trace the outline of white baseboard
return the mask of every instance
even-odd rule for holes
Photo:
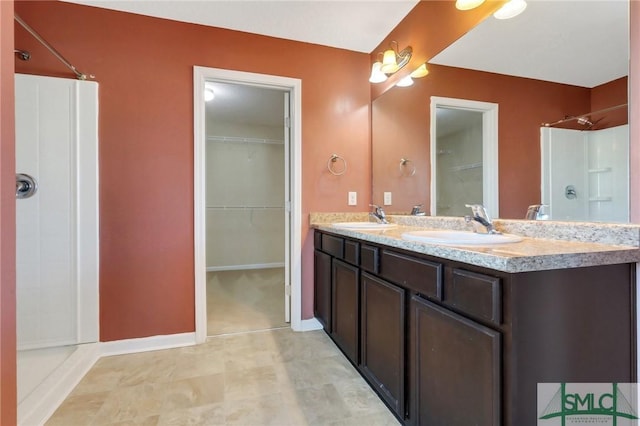
[[[100,357],[100,343],[80,344],[76,349],[62,365],[55,370],[30,394],[18,405],[18,424],[28,426],[43,425],[55,411]]]
[[[107,356],[159,350],[196,345],[195,332],[187,333],[168,335],[162,335],[106,342],[100,343],[100,356]]]
[[[300,324],[300,329],[293,331],[308,331],[319,330],[323,328],[322,324],[321,324],[315,317],[310,319],[302,320]]]
[[[211,266],[206,268],[207,272],[227,271],[240,270],[268,269],[275,268],[283,268],[286,264],[283,262],[276,263],[250,264],[239,265],[219,266]]]

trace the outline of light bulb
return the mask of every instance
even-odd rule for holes
[[[408,75],[400,80],[396,85],[396,86],[401,87],[407,87],[413,85],[413,80],[410,75]]]
[[[206,87],[204,91],[204,98],[205,102],[207,102],[211,101],[215,98],[215,94],[213,90],[209,87]]]
[[[511,0],[502,6],[499,10],[494,13],[494,17],[497,19],[509,19],[514,17],[518,15],[523,12],[527,8],[527,4],[525,0]]]
[[[386,74],[395,73],[399,68],[397,64],[396,54],[393,49],[389,49],[384,52],[382,65],[381,66],[381,71]]]
[[[475,8],[481,5],[484,1],[485,0],[456,0],[456,8],[460,10],[470,10]]]
[[[426,66],[426,63],[423,63],[423,64],[411,73],[410,76],[413,78],[419,78],[424,77],[429,74],[429,72]]]
[[[378,61],[372,65],[372,69],[370,79],[369,77],[369,82],[374,83],[380,83],[386,81],[387,77],[381,70],[382,63]]]

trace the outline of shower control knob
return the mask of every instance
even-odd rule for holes
[[[36,193],[38,188],[37,181],[31,175],[25,174],[20,173],[16,175],[16,199],[24,199],[28,198],[32,196]]]

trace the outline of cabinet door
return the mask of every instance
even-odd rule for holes
[[[331,335],[334,341],[356,365],[359,361],[358,357],[359,315],[359,269],[337,259],[333,259],[332,266],[332,320]]]
[[[327,254],[315,249],[314,256],[314,314],[325,330],[329,333],[331,332],[331,257]]]
[[[500,333],[445,309],[417,296],[413,296],[410,303],[410,352],[409,357],[410,369],[409,374],[411,397],[411,422],[416,425],[430,425],[467,426],[474,425],[499,426],[501,419],[501,339]]]
[[[360,367],[363,374],[372,382],[374,387],[388,404],[400,417],[404,419],[405,360],[405,290],[362,272],[361,283],[361,363]]]

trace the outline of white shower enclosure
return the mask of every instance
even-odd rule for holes
[[[546,205],[545,212],[549,214],[549,219],[558,220],[608,222],[628,222],[629,218],[629,131],[628,124],[600,130],[586,131],[541,127],[541,185],[542,203]]]
[[[15,78],[16,92],[16,172],[31,175],[37,182],[37,190],[32,197],[16,200],[17,312],[17,350],[30,350],[94,342],[98,340],[98,149],[98,84],[93,82],[38,76],[17,74]]]

